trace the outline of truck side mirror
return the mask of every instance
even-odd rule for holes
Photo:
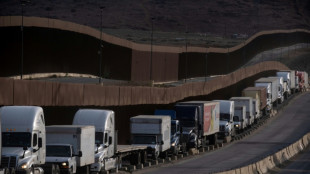
[[[23,148],[24,152],[25,151],[28,149],[25,145]]]
[[[109,136],[109,145],[112,144],[112,138],[113,137]]]
[[[183,128],[181,126],[180,128],[180,132],[182,135],[183,131]]]
[[[42,148],[43,144],[42,146],[42,138],[39,138],[38,141],[38,147],[41,148]]]
[[[165,142],[161,141],[161,145],[164,145],[164,143]]]
[[[82,151],[79,151],[78,157],[82,157]]]

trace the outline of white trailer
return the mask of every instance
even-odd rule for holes
[[[235,102],[235,106],[245,106],[246,108],[246,120],[247,120],[246,122],[247,126],[251,126],[254,122],[253,108],[253,104],[252,97],[233,97],[229,99]]]
[[[220,103],[220,127],[219,138],[221,138],[230,137],[230,138],[235,136],[235,132],[233,119],[234,113],[234,101],[226,100],[213,100]]]
[[[46,143],[45,124],[43,110],[41,107],[33,106],[4,106],[0,108],[0,112],[2,124],[1,128],[2,130],[2,154],[1,163],[2,167],[11,167],[18,173],[29,173],[34,174],[34,172],[39,173],[43,173],[44,171],[41,167],[45,162],[46,150],[45,141]]]
[[[53,125],[51,126],[46,126],[46,134],[47,132],[46,138],[47,146],[49,147],[48,151],[53,153],[48,153],[47,162],[48,163],[59,165],[60,170],[65,171],[71,173],[75,173],[78,171],[84,171],[89,172],[89,166],[93,163],[95,158],[94,156],[95,146],[89,146],[89,144],[95,144],[95,130],[94,126],[72,125]],[[58,153],[56,152],[58,148]],[[56,156],[51,156],[54,154]]]
[[[283,77],[267,77],[269,78],[278,80],[278,103],[279,103],[281,104],[284,100],[284,84]]]
[[[238,133],[242,132],[247,126],[246,115],[246,106],[235,106],[234,111],[234,115],[233,119],[235,128]]]
[[[280,90],[279,87],[279,80],[271,78],[261,78],[255,81],[255,85],[256,87],[258,86],[262,86],[267,87],[266,85],[270,86],[270,93],[271,91],[270,95],[272,96],[268,96],[269,92],[267,95],[267,98],[271,97],[271,103],[276,106],[277,106],[278,102],[278,98],[279,94],[278,96]],[[269,91],[268,87],[267,90]]]
[[[140,116],[131,117],[130,120],[131,135],[132,141],[132,145],[143,145],[152,148],[152,152],[148,151],[148,156],[152,156],[156,160],[160,155],[166,158],[168,150],[171,148],[171,134],[170,136],[171,130],[171,118],[170,116],[148,115],[138,115]]]
[[[81,109],[76,112],[73,121],[73,125],[91,125],[95,127],[95,143],[92,145],[96,147],[94,152],[95,156],[95,163],[92,164],[90,171],[95,173],[108,171],[112,169],[116,169],[116,170],[122,166],[122,162],[125,158],[129,160],[130,164],[135,165],[145,163],[147,156],[146,157],[147,146],[118,145],[117,144],[117,132],[115,129],[115,115],[114,111],[110,110],[94,109]]]

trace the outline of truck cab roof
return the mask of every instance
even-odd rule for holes
[[[114,121],[114,111],[110,110],[89,109],[88,109],[81,109],[77,111],[74,117],[73,122],[72,124],[77,125],[91,125],[95,126],[95,131],[98,132],[102,132],[108,129],[109,130],[113,129]]]
[[[41,107],[33,106],[4,106],[0,108],[0,112],[2,124],[2,132],[12,131],[15,132],[31,132],[34,130],[39,130],[44,128],[45,126],[43,110]]]

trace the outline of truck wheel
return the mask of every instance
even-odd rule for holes
[[[179,153],[179,147],[176,147],[174,152],[174,156],[175,154],[177,156]]]
[[[51,170],[49,173],[54,174],[56,174],[56,171],[55,166],[57,165],[53,164],[52,163]]]
[[[10,169],[6,168],[5,167],[3,173],[6,174],[10,174]],[[15,171],[15,170],[14,169],[14,171]],[[15,174],[15,173],[14,172],[14,174]]]
[[[163,151],[165,152],[161,152],[161,155],[160,153],[161,158],[165,159],[168,155],[167,156],[167,151]]]
[[[73,168],[72,167],[68,170],[68,174],[73,174]]]
[[[142,151],[140,152],[141,154],[141,162],[142,164],[146,163],[147,159],[147,155],[146,151]]]
[[[60,174],[60,170],[59,165],[56,165],[55,168],[55,174]]]
[[[141,163],[141,155],[138,151],[136,154],[135,152],[132,156],[131,154],[131,160],[130,161],[131,165],[137,165]]]
[[[159,152],[154,152],[153,157],[154,160],[157,160],[159,156]]]
[[[35,167],[31,166],[29,174],[34,174],[34,168]]]

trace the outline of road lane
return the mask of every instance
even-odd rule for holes
[[[285,108],[277,116],[273,118],[266,124],[260,128],[252,135],[229,145],[219,150],[203,154],[192,158],[188,160],[185,160],[175,164],[169,164],[156,168],[142,170],[141,173],[150,173],[154,174],[158,173],[162,174],[169,173],[176,173],[180,174],[185,173],[211,173],[236,168],[250,164],[264,158],[266,156],[272,154],[294,142],[310,131],[309,121],[310,123],[310,93],[308,92],[300,95],[291,101],[291,103]]]

